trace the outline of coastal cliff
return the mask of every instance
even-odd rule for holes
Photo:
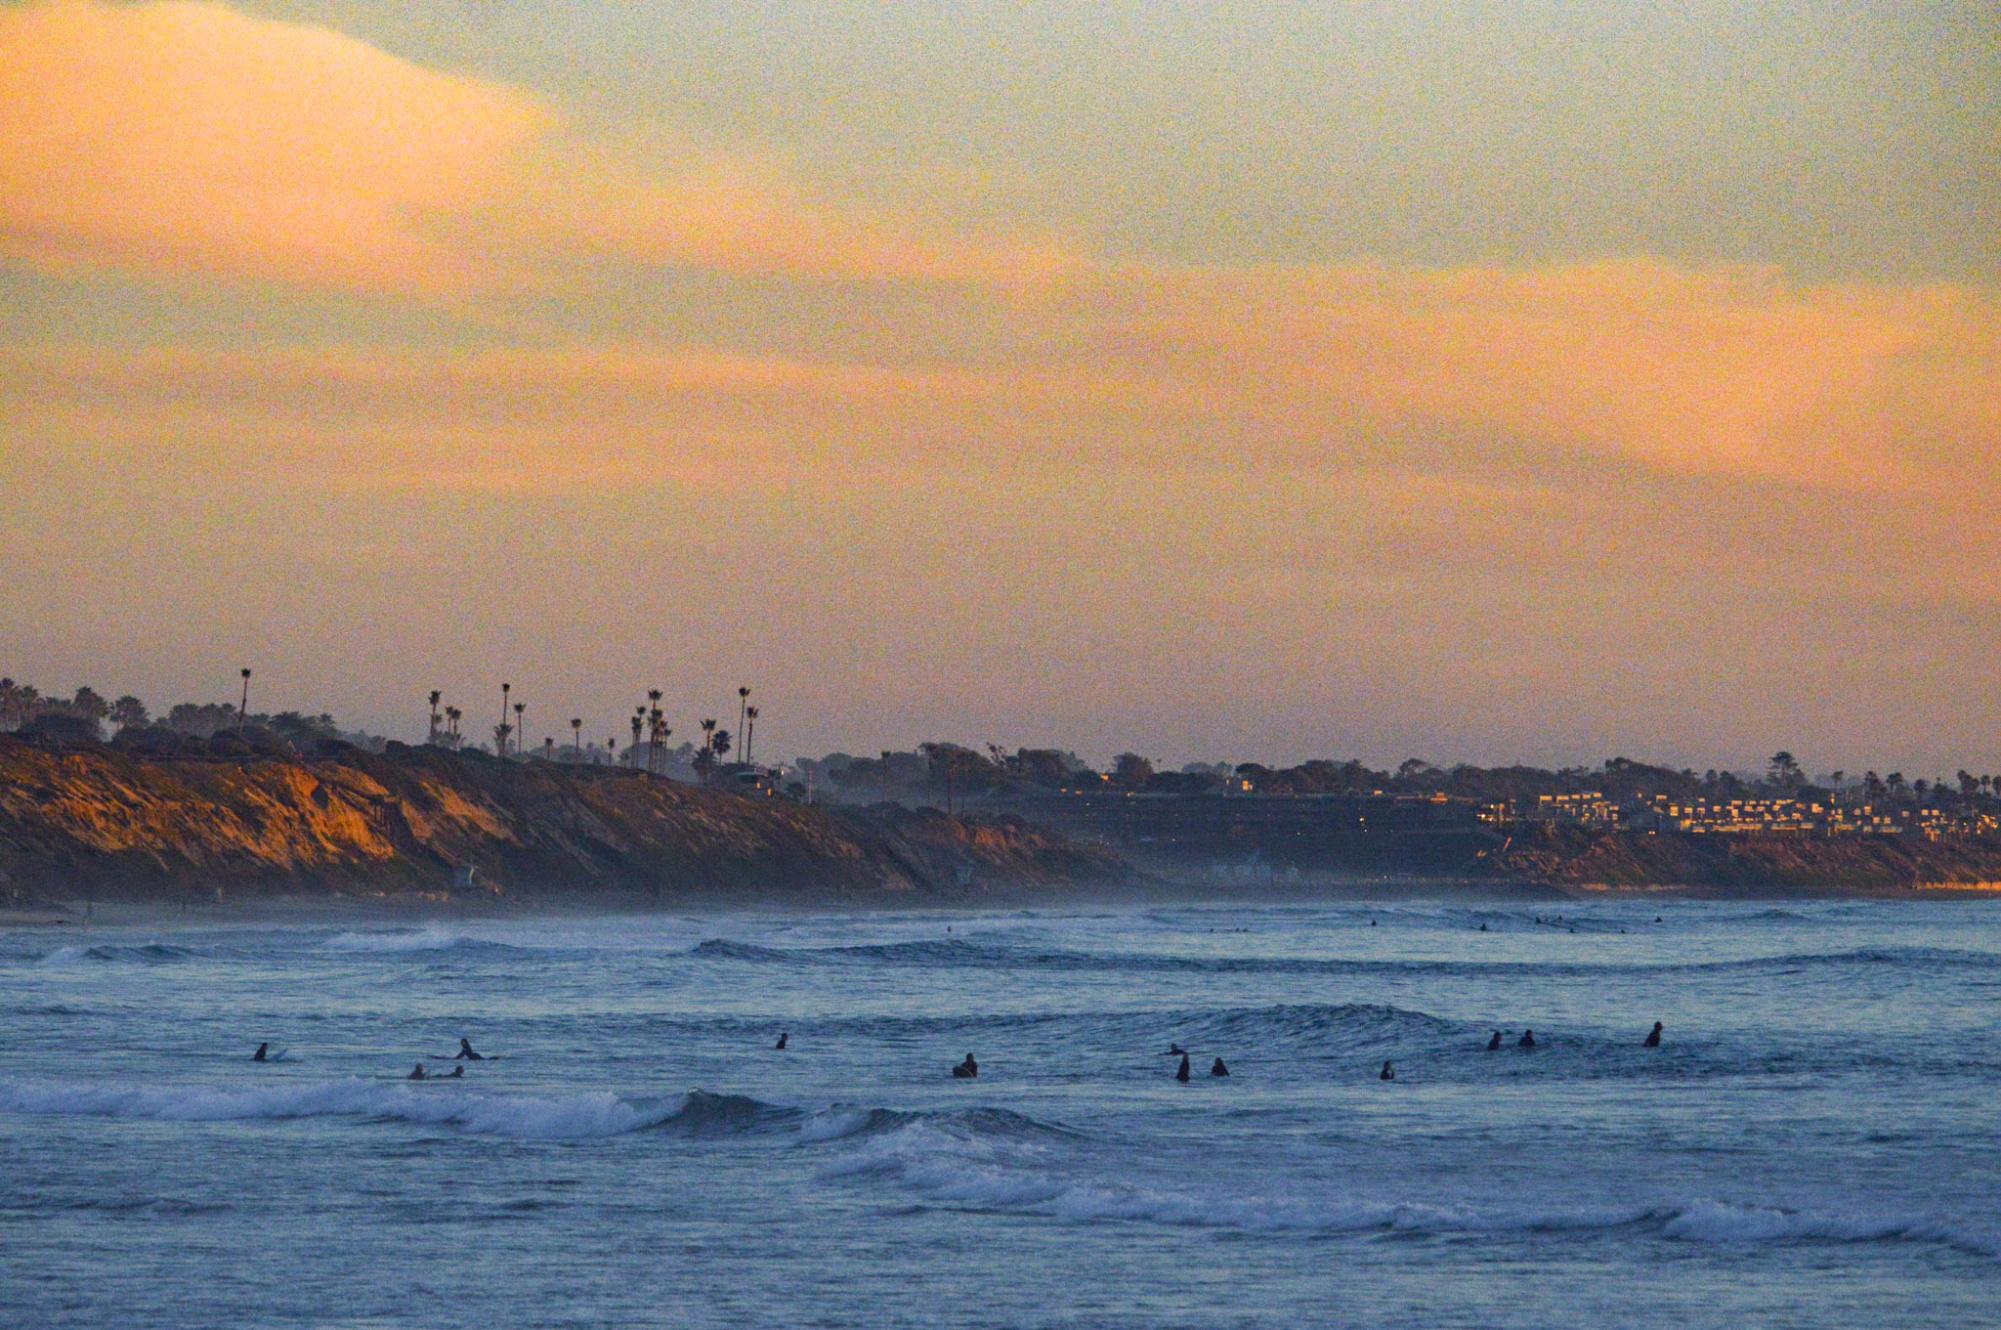
[[[1836,894],[1893,895],[1919,891],[1995,891],[2001,880],[2001,839],[1982,835],[1934,841],[1917,836],[1692,835],[1543,826],[1526,835],[1510,837],[1482,860],[1486,874],[1506,879],[1537,881],[1560,887],[1613,890],[1678,888],[1705,894]]]
[[[165,899],[314,894],[418,899],[457,896],[557,899],[595,895],[661,901],[948,900],[1043,893],[1065,886],[1111,885],[1128,875],[1118,856],[1012,819],[962,819],[927,810],[823,808],[702,789],[627,770],[513,761],[393,744],[381,755],[333,742],[304,754],[185,752],[141,755],[104,745],[53,746],[0,734],[0,901],[23,903],[61,898]]]

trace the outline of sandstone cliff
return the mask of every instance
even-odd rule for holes
[[[661,900],[961,899],[1117,883],[1126,873],[1117,857],[1011,819],[972,820],[907,809],[824,810],[781,800],[704,790],[630,771],[523,762],[394,745],[381,756],[336,743],[299,757],[254,753],[139,755],[100,745],[57,747],[0,735],[0,901],[100,896],[146,898],[307,892],[401,896],[449,893],[461,865],[477,870],[475,891],[519,898],[601,894]]]

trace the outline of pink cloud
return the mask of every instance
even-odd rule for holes
[[[551,117],[533,98],[499,84],[427,70],[327,29],[246,17],[215,4],[170,2],[115,6],[84,0],[50,0],[0,12],[0,185],[0,255],[48,268],[111,265],[155,273],[263,279],[313,288],[435,291],[491,280],[502,260],[445,231],[450,219],[501,188],[509,160],[545,132]]]

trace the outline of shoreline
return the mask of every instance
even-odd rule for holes
[[[1359,880],[1280,889],[1234,891],[1154,880],[1122,889],[996,894],[978,897],[889,899],[882,896],[806,898],[792,892],[698,895],[669,899],[635,893],[539,894],[531,897],[414,895],[408,896],[275,893],[217,903],[206,901],[76,897],[20,906],[0,906],[0,931],[86,931],[100,927],[203,927],[254,924],[316,926],[358,925],[415,926],[441,922],[671,915],[975,913],[983,911],[1033,909],[1268,906],[1440,903],[1507,905],[1634,900],[1765,903],[1819,901],[1970,901],[2001,897],[2001,882],[1929,884],[1905,889],[1779,886],[1750,890],[1706,886],[1516,883],[1474,879],[1410,879],[1399,882]]]

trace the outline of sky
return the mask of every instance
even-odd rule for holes
[[[2001,771],[2001,11],[1989,4],[1698,4],[772,3],[338,0],[220,4],[38,0],[0,7],[0,671],[59,692],[83,683],[164,703],[233,697],[239,666],[256,668],[256,701],[416,739],[434,687],[484,725],[504,678],[528,705],[528,738],[612,735],[652,686],[680,736],[754,688],[760,757],[902,746],[937,738],[1188,759],[1595,763],[1610,756],[1745,768],[1786,747],[1812,770]]]

